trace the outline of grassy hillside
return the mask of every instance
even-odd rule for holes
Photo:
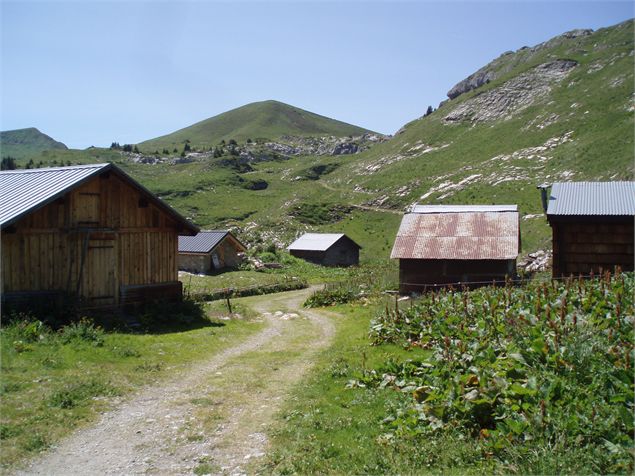
[[[2,157],[24,158],[36,155],[45,150],[63,150],[67,149],[66,145],[53,139],[35,128],[20,129],[0,132],[0,153]]]
[[[359,127],[312,113],[280,102],[270,100],[249,104],[218,115],[167,135],[146,141],[139,144],[139,149],[149,153],[166,148],[171,151],[175,148],[180,150],[188,140],[192,146],[199,148],[208,148],[216,145],[222,140],[246,141],[248,139],[264,138],[271,139],[284,135],[299,136],[316,136],[331,135],[341,137],[351,135],[359,135],[369,131]]]
[[[523,253],[550,246],[550,231],[542,212],[537,185],[546,182],[580,180],[628,180],[633,178],[634,135],[633,22],[628,22],[584,35],[563,35],[535,47],[506,54],[495,60],[496,78],[449,101],[433,113],[409,123],[395,137],[354,155],[280,156],[244,163],[243,157],[226,153],[221,158],[197,153],[180,159],[179,154],[162,154],[158,164],[139,164],[137,155],[95,148],[85,151],[46,151],[34,160],[80,163],[110,160],[118,164],[201,227],[233,227],[247,243],[288,245],[293,238],[305,230],[344,231],[363,246],[361,261],[387,261],[402,211],[414,202],[433,204],[466,203],[520,205]],[[209,139],[208,145],[217,145],[221,137],[234,138],[241,145],[262,135],[334,133],[322,122],[313,122],[315,130],[292,120],[296,109],[273,102],[252,104],[209,120],[223,119],[224,133]],[[202,123],[198,125],[201,136],[179,132],[179,140],[205,140]],[[258,134],[254,124],[262,124]],[[339,133],[359,132],[341,129]],[[157,143],[149,149],[161,148]]]

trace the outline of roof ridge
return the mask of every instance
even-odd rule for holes
[[[56,172],[64,170],[68,170],[87,169],[93,168],[97,169],[112,165],[108,162],[103,163],[95,164],[86,164],[56,167],[47,167],[28,169],[22,169],[6,170],[0,171],[1,174],[33,173],[50,172]]]

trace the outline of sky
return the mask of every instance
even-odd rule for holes
[[[448,89],[505,51],[535,45],[571,29],[607,27],[634,17],[634,1],[584,1],[412,1],[408,2],[368,1],[277,2],[157,1],[8,1],[0,0],[1,130],[35,127],[70,147],[109,146],[111,142],[136,143],[168,133],[250,102],[273,99],[389,135],[446,98]]]

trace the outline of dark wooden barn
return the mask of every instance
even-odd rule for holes
[[[340,233],[306,233],[291,244],[288,249],[292,255],[314,263],[329,266],[349,266],[359,264],[359,251],[362,247],[345,235]]]
[[[399,260],[400,293],[422,292],[440,286],[470,283],[482,284],[505,280],[507,276],[512,277],[516,276],[516,260],[520,250],[519,216],[516,205],[497,206],[416,205],[411,212],[404,215],[390,257]]]
[[[597,274],[601,269],[611,271],[617,266],[626,271],[632,271],[634,267],[635,203],[635,182],[571,182],[571,183],[553,183],[547,202],[547,219],[552,229],[553,261],[553,276],[587,275],[592,271]]]
[[[186,271],[205,274],[217,270],[236,267],[242,263],[242,254],[246,251],[246,247],[229,231],[225,230],[211,230],[209,231],[201,231],[195,236],[180,236],[178,244],[179,258],[179,269]]]
[[[91,165],[7,171],[0,172],[0,218],[2,245],[2,298],[5,302],[34,300],[64,295],[79,299],[81,307],[111,307],[163,298],[180,298],[182,287],[178,280],[177,247],[179,234],[196,234],[198,229],[112,163]]]

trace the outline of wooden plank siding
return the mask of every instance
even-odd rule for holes
[[[635,230],[633,217],[614,218],[610,219],[580,217],[575,219],[571,218],[566,220],[554,218],[550,218],[550,222],[553,232],[553,277],[575,275],[587,275],[592,271],[597,274],[600,269],[612,271],[616,266],[620,266],[624,271],[632,271],[634,267],[634,252]]]
[[[150,201],[141,191],[114,173],[106,172],[100,176],[96,176],[49,204],[28,214],[2,233],[2,294],[46,291],[77,292],[91,306],[110,306],[119,304],[121,289],[126,286],[169,284],[165,289],[178,290],[177,256],[179,225],[173,217]]]

